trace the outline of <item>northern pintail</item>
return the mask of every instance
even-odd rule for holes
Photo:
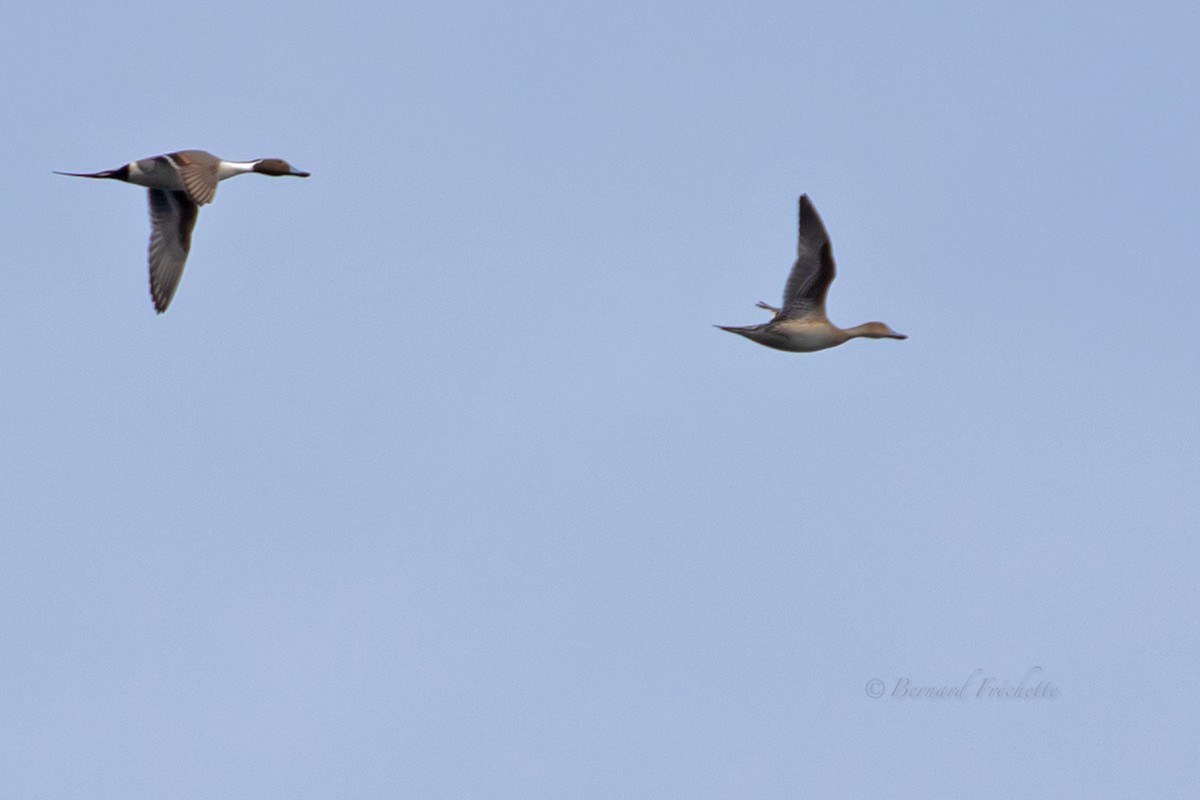
[[[791,352],[811,352],[837,346],[855,337],[907,339],[882,322],[869,322],[847,329],[838,328],[827,319],[825,307],[826,295],[835,276],[835,266],[828,234],[807,194],[800,196],[798,256],[785,286],[782,310],[760,301],[758,307],[774,312],[774,318],[765,324],[743,327],[715,326],[766,346]]]
[[[152,230],[149,245],[150,290],[156,311],[161,314],[167,309],[178,286],[188,254],[199,207],[213,201],[218,182],[237,175],[254,172],[266,175],[308,177],[310,173],[297,170],[282,159],[268,158],[242,162],[225,160],[202,150],[184,150],[134,161],[116,169],[94,173],[56,173],[78,177],[115,179],[147,187]]]

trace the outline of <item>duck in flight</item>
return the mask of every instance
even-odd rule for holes
[[[92,173],[56,173],[70,176],[123,181],[147,187],[152,230],[149,245],[150,290],[157,314],[166,311],[178,286],[188,254],[199,207],[212,201],[219,181],[238,175],[253,172],[266,175],[308,177],[310,173],[297,170],[282,159],[268,158],[241,162],[224,160],[206,151],[185,150],[134,161],[116,169]]]
[[[828,290],[835,276],[835,266],[829,237],[820,217],[807,195],[801,195],[799,205],[799,232],[798,255],[784,289],[782,308],[776,308],[760,301],[758,307],[774,312],[774,318],[765,324],[744,327],[716,326],[723,330],[738,334],[768,347],[791,352],[812,352],[836,346],[856,337],[907,339],[882,322],[869,322],[847,329],[841,329],[831,323],[826,316],[825,303]]]

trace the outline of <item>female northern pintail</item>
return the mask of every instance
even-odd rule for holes
[[[766,324],[741,327],[715,326],[738,334],[768,347],[793,352],[811,352],[837,346],[855,337],[907,339],[882,322],[869,322],[847,329],[838,328],[827,319],[825,308],[826,295],[836,273],[828,233],[807,195],[800,197],[798,256],[785,286],[782,310],[759,301],[758,307],[774,312],[774,318]]]
[[[272,158],[241,162],[224,160],[204,150],[185,150],[135,161],[116,169],[94,173],[56,173],[79,177],[115,179],[147,187],[152,229],[149,247],[150,288],[156,311],[161,314],[167,309],[177,288],[187,257],[199,207],[212,201],[219,181],[238,175],[253,172],[267,175],[308,177],[310,173],[296,170],[284,160]]]

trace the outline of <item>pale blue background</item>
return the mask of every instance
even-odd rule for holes
[[[1196,232],[1200,211],[1200,4],[1071,2],[777,3],[202,3],[187,11],[145,1],[118,6],[9,3],[0,12],[0,104],[7,166],[0,211],[0,796],[7,798],[1192,798],[1199,771],[1197,528],[1200,524]],[[171,311],[157,318],[146,291],[147,213],[142,189],[54,176],[192,146],[233,158],[281,156],[314,173],[310,180],[237,178],[201,214],[187,271]],[[766,320],[753,302],[777,299],[794,251],[796,196],[811,194],[831,231],[841,272],[829,301],[835,323],[881,319],[910,336],[802,356],[771,351],[709,327]],[[1057,699],[964,702],[867,697],[868,680],[956,686],[977,670],[1015,682],[1034,666],[1059,689]]]

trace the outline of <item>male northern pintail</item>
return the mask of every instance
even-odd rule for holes
[[[310,173],[297,170],[282,159],[268,158],[242,162],[224,160],[204,150],[185,150],[135,161],[116,169],[94,173],[56,173],[79,177],[115,179],[147,187],[152,229],[149,247],[150,290],[156,310],[160,315],[167,309],[179,283],[187,257],[199,207],[212,201],[219,181],[241,174],[253,172],[267,175],[308,177]]]
[[[800,198],[798,256],[785,286],[782,309],[776,308],[760,301],[758,307],[774,312],[774,318],[766,324],[741,327],[715,326],[772,348],[795,352],[811,352],[837,346],[855,337],[907,339],[882,322],[869,322],[847,329],[838,328],[827,319],[825,307],[826,295],[836,273],[828,233],[807,194]]]

